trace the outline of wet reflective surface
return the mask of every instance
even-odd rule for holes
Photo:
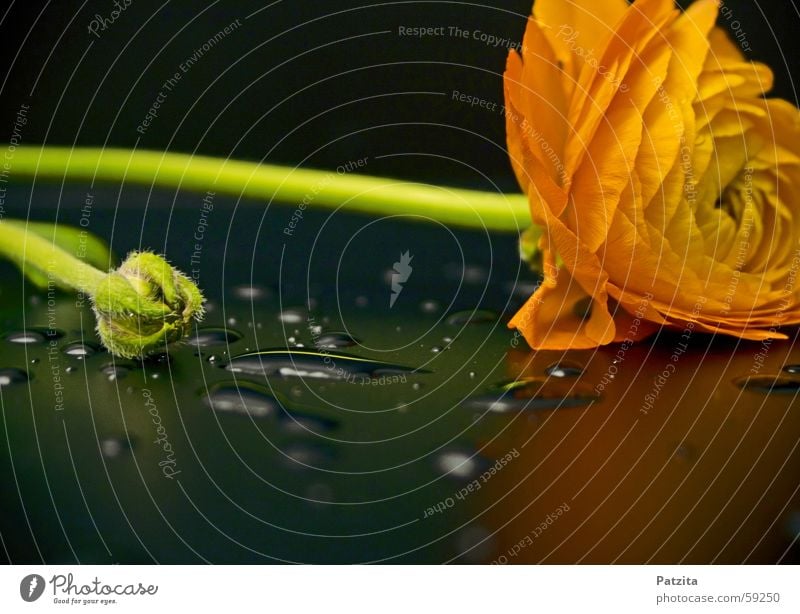
[[[48,335],[48,294],[23,283],[12,266],[0,262],[0,429],[0,529],[3,558],[18,563],[464,562],[469,563],[741,563],[797,562],[800,509],[800,404],[800,351],[788,340],[765,345],[697,335],[674,361],[680,337],[666,333],[623,352],[615,345],[595,351],[533,352],[505,324],[537,280],[519,267],[514,239],[367,218],[308,214],[296,237],[280,237],[290,209],[247,207],[233,215],[232,204],[220,199],[204,239],[199,279],[210,302],[207,318],[187,341],[146,362],[115,360],[96,343],[92,313],[73,296],[57,294],[53,308],[60,335]],[[166,248],[174,264],[191,272],[192,230],[200,197],[184,194],[169,229],[133,206],[120,212],[118,223],[141,229],[154,249]],[[387,271],[406,249],[414,253],[414,271],[393,303]],[[112,248],[121,253],[138,246],[138,237],[122,237]],[[117,199],[114,190],[97,193],[98,202]],[[112,236],[99,218],[91,230]]]

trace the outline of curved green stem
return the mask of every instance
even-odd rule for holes
[[[21,221],[1,220],[0,225],[0,254],[19,263],[24,273],[26,267],[32,267],[39,273],[40,278],[50,281],[60,287],[68,287],[91,296],[106,274],[58,246],[54,240],[49,240],[28,229],[26,223]]]
[[[104,345],[115,355],[128,358],[142,358],[154,352],[163,351],[168,344],[178,341],[190,333],[194,321],[201,319],[204,313],[202,294],[193,281],[171,266],[164,258],[148,252],[133,252],[116,271],[103,272],[61,246],[57,237],[58,230],[55,226],[49,239],[35,223],[2,219],[0,223],[0,255],[16,262],[25,274],[40,286],[76,290],[89,297],[97,320],[97,331]]]
[[[351,173],[302,169],[226,159],[175,153],[139,150],[23,146],[16,149],[11,165],[11,179],[26,177],[63,180],[80,179],[125,182],[227,194],[240,197],[286,203],[296,207],[301,202],[312,208],[343,209],[347,211],[379,215],[402,215],[415,216],[446,224],[470,228],[518,232],[531,225],[527,197],[518,194],[510,195],[427,185]]]

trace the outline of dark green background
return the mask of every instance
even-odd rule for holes
[[[424,152],[455,159],[454,163],[407,156],[372,163],[369,172],[441,182],[483,184],[482,172],[511,189],[515,185],[503,150],[504,128],[501,116],[454,102],[449,97],[407,92],[450,92],[454,89],[501,102],[505,49],[492,49],[477,41],[445,37],[420,40],[397,37],[398,26],[456,26],[519,41],[531,6],[530,0],[500,0],[493,2],[376,2],[372,0],[166,1],[136,0],[98,40],[86,31],[93,14],[108,15],[113,7],[111,0],[80,1],[14,1],[0,22],[3,68],[0,101],[3,136],[8,134],[21,102],[32,106],[25,142],[134,147],[137,129],[165,79],[199,46],[232,20],[240,17],[244,26],[222,41],[196,65],[169,96],[155,122],[138,146],[332,168],[356,156]],[[777,94],[795,101],[797,96],[790,77],[798,50],[799,13],[793,1],[730,0],[727,4],[741,24],[753,49],[750,57],[768,62],[777,71]],[[266,6],[264,10],[248,20],[242,18]],[[389,30],[389,34],[364,35]]]

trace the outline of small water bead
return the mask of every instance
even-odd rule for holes
[[[97,353],[101,349],[97,346],[87,342],[78,341],[67,344],[63,349],[63,352],[67,355],[80,360],[90,357]]]
[[[438,353],[442,352],[444,348],[443,348],[440,346],[435,346],[431,348],[431,352],[434,353]]]
[[[783,371],[790,374],[800,374],[800,364],[794,364],[792,365],[788,365],[783,368]]]
[[[517,412],[523,410],[561,409],[587,406],[600,400],[600,396],[592,389],[587,386],[580,386],[542,378],[522,378],[517,380],[499,384],[493,387],[502,394],[479,396],[468,400],[464,404],[468,409],[495,413]]]
[[[32,358],[30,361],[31,364],[35,365],[40,363],[40,359],[38,358]]]
[[[328,484],[320,483],[316,483],[310,485],[305,492],[305,498],[309,500],[310,503],[327,503],[335,501],[333,489]]]
[[[233,295],[237,298],[248,301],[252,301],[264,299],[270,295],[270,292],[264,287],[252,285],[242,285],[233,287]]]
[[[110,459],[117,458],[123,454],[131,451],[133,444],[134,443],[127,438],[121,437],[110,437],[99,440],[100,449],[103,456]]]
[[[416,382],[412,384],[412,389],[415,390],[420,390],[423,386],[421,383],[417,382]]]
[[[318,335],[314,340],[314,344],[317,348],[324,349],[332,349],[356,346],[361,342],[359,340],[344,332],[329,332]]]
[[[584,368],[580,364],[564,361],[562,362],[554,363],[545,369],[545,374],[552,377],[561,378],[572,378],[581,376],[584,372]]]
[[[230,344],[242,339],[242,334],[235,330],[223,328],[205,327],[198,330],[186,340],[188,344],[198,348]]]
[[[237,318],[233,317],[229,317],[227,320],[227,324],[230,326],[234,326],[237,325],[238,321]]]
[[[72,373],[76,371],[76,368],[73,366],[67,366],[65,369],[66,373]]]
[[[255,418],[265,418],[273,415],[278,411],[280,406],[275,398],[270,394],[268,390],[257,385],[244,382],[217,383],[202,400],[205,405],[215,411],[221,413],[251,416]]]
[[[734,380],[734,384],[745,390],[750,391],[766,393],[789,394],[797,394],[800,390],[800,378],[795,378],[777,374],[770,374],[766,375],[740,377]]]
[[[459,326],[489,323],[498,321],[498,315],[494,312],[487,310],[482,310],[466,310],[453,313],[446,319],[448,325]]]
[[[438,301],[432,300],[424,300],[420,305],[420,309],[423,313],[430,314],[435,314],[441,310],[441,306]]]
[[[477,374],[473,371],[470,371],[468,375],[470,379],[475,379],[476,375]]]
[[[476,454],[463,451],[448,451],[442,453],[436,458],[435,463],[436,467],[444,474],[454,478],[464,479],[473,477],[482,471],[487,465],[486,461]]]
[[[457,533],[455,537],[455,545],[457,553],[461,555],[461,560],[472,563],[480,563],[490,561],[497,551],[497,546],[496,541],[489,529],[478,525],[472,525]]]
[[[329,465],[337,458],[337,454],[333,448],[319,444],[314,444],[302,442],[299,442],[290,444],[283,450],[286,460],[290,467],[297,469],[312,468],[320,466]]]
[[[35,326],[29,327],[24,330],[11,332],[5,335],[5,339],[11,343],[24,344],[38,344],[59,339],[63,337],[65,333],[58,329],[46,327]]]
[[[27,382],[29,378],[27,372],[14,368],[0,368],[0,388],[16,384]]]
[[[284,410],[280,417],[280,423],[282,428],[285,432],[297,435],[311,435],[323,433],[327,433],[339,428],[340,423],[333,419],[315,415],[305,412],[292,411]]]
[[[378,362],[347,355],[330,352],[315,352],[311,350],[296,351],[288,350],[264,350],[257,352],[247,353],[232,358],[226,369],[233,372],[254,375],[289,377],[300,377],[313,379],[346,380],[353,378],[364,379],[372,376],[398,374],[414,372],[423,373],[424,371],[398,365]]]
[[[303,322],[308,318],[306,310],[295,308],[291,308],[283,311],[278,315],[278,319],[282,322],[288,324],[299,324]]]
[[[105,374],[109,381],[114,381],[125,378],[135,366],[133,363],[107,363],[100,368],[100,371]]]

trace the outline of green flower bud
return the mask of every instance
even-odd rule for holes
[[[92,294],[93,307],[97,320],[97,331],[103,343],[112,354],[126,358],[141,358],[159,351],[164,351],[167,345],[182,340],[191,330],[193,321],[202,319],[204,314],[202,294],[195,284],[184,274],[171,266],[164,258],[149,252],[132,252],[119,268],[103,277]]]

